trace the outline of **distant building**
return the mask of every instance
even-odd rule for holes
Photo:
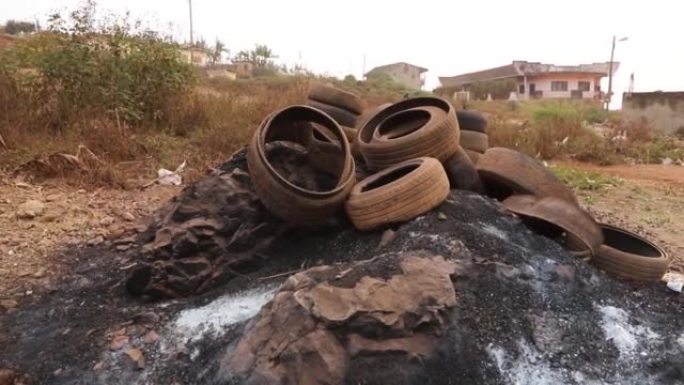
[[[610,62],[574,65],[567,66],[523,61],[513,61],[511,64],[486,70],[448,77],[439,77],[441,87],[435,90],[439,95],[452,97],[455,92],[469,90],[473,84],[503,80],[514,80],[516,88],[511,96],[520,99],[572,98],[601,100],[605,97],[601,91],[600,80],[609,74]],[[613,61],[613,74],[618,70],[619,63]]]
[[[190,47],[186,46],[181,48],[181,54],[184,60],[185,61],[196,66],[204,67],[210,63],[210,58],[208,54],[204,49],[197,47]]]
[[[636,124],[645,123],[656,133],[684,137],[684,92],[665,92],[658,91],[654,92],[628,92],[623,94],[622,105],[622,116],[625,121]]]
[[[209,79],[216,78],[222,78],[234,80],[238,77],[235,71],[235,66],[231,64],[217,64],[203,67],[201,69],[206,75]]]
[[[393,80],[410,88],[415,89],[421,89],[425,82],[424,73],[429,70],[425,68],[404,62],[399,62],[397,63],[389,64],[373,68],[363,76],[367,78],[373,74],[382,73],[389,75]]]

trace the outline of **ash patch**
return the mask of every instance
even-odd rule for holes
[[[223,334],[223,330],[228,326],[248,320],[257,314],[263,305],[272,299],[276,287],[267,286],[251,290],[222,296],[202,307],[182,310],[170,326],[172,334],[179,336],[185,342],[190,342],[205,338],[215,338]]]

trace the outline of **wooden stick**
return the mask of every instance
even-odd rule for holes
[[[302,271],[302,269],[296,269],[298,270],[293,270],[277,274],[265,277],[256,278],[259,280],[264,280],[271,279],[293,274]]]

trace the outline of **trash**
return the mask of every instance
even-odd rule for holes
[[[165,186],[178,186],[182,184],[182,178],[180,175],[185,169],[187,165],[187,160],[185,160],[173,171],[162,168],[158,169],[158,177],[154,180],[142,186],[142,188],[146,188],[156,183]]]
[[[666,273],[663,278],[667,283],[667,287],[671,290],[680,293],[682,293],[684,289],[684,275],[677,273]]]
[[[169,170],[163,168],[158,170],[158,183],[161,185],[168,186],[172,185],[176,186],[181,185],[182,181],[181,176]]]

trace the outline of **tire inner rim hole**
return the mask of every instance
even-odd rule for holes
[[[385,139],[394,139],[402,137],[416,131],[425,125],[430,119],[430,115],[427,111],[421,110],[405,110],[392,115],[380,123],[375,134],[379,137]]]
[[[318,140],[324,142],[329,143],[333,143],[333,141],[321,132],[318,128],[314,128],[313,131],[313,137]]]
[[[615,230],[604,227],[603,232],[605,245],[624,252],[650,257],[661,257],[661,252],[651,245],[631,235]]]
[[[361,192],[366,192],[388,184],[401,178],[407,175],[417,169],[421,165],[417,164],[413,164],[402,167],[392,171],[376,179],[362,187]]]

